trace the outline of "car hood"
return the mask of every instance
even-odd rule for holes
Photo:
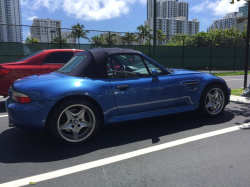
[[[57,79],[65,77],[64,75],[58,74],[53,72],[53,73],[44,74],[40,75],[34,75],[26,77],[19,79],[16,80],[13,84],[14,88],[17,87],[19,87],[23,85],[32,83],[36,82],[45,81],[53,79]]]
[[[178,75],[193,74],[199,74],[203,72],[189,70],[183,69],[170,69],[174,71],[175,72],[171,74],[174,75]]]

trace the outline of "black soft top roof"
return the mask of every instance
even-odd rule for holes
[[[107,71],[107,59],[110,55],[117,54],[122,54],[126,53],[133,54],[138,54],[141,52],[134,50],[130,49],[112,48],[94,48],[96,49],[92,49],[79,52],[74,55],[77,56],[83,56],[85,57],[83,61],[74,69],[71,72],[67,73],[61,73],[63,74],[71,76],[81,77],[96,78],[108,78]]]
[[[134,50],[130,49],[118,48],[96,48],[88,50],[93,56],[97,64],[101,63],[108,58],[108,56],[115,54],[125,53],[134,54],[138,54],[141,52]],[[75,55],[80,55],[80,56],[85,54],[84,51],[83,52],[79,52]]]

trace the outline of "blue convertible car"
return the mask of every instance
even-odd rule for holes
[[[6,103],[7,110],[9,118],[9,126],[16,126],[23,129],[30,130],[43,130],[48,129],[57,140],[63,143],[76,144],[84,142],[92,137],[97,131],[101,124],[108,124],[123,121],[197,110],[209,117],[215,117],[221,114],[229,100],[231,92],[224,80],[211,74],[179,69],[166,69],[140,52],[130,49],[106,48],[96,48],[75,54],[69,62],[57,71],[49,74],[30,76],[14,82],[9,91],[10,96]]]

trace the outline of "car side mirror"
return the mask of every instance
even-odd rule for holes
[[[155,69],[151,69],[152,81],[154,82],[158,82],[159,81],[158,77],[158,73]]]

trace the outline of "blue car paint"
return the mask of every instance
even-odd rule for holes
[[[83,78],[63,75],[55,72],[43,75],[27,77],[15,82],[12,87],[17,91],[26,94],[31,98],[32,103],[22,104],[17,103],[10,98],[6,102],[6,106],[10,121],[15,125],[26,130],[43,130],[49,113],[54,105],[60,100],[69,96],[81,95],[89,97],[98,102],[103,111],[104,119],[104,124],[156,116],[189,111],[198,109],[199,101],[202,94],[207,85],[214,82],[219,82],[223,84],[230,95],[230,90],[223,79],[214,76],[210,74],[187,70],[173,69],[174,73],[166,75],[158,76],[160,82],[152,82],[152,77],[139,78],[133,83],[132,79],[127,80],[123,79],[116,80]],[[123,90],[116,89],[116,86],[121,85],[128,85],[133,89]],[[197,81],[197,84],[188,86],[182,83],[186,81]],[[142,54],[141,55],[148,59],[150,59]],[[155,61],[152,61],[159,66]],[[167,73],[169,71],[165,69]]]

